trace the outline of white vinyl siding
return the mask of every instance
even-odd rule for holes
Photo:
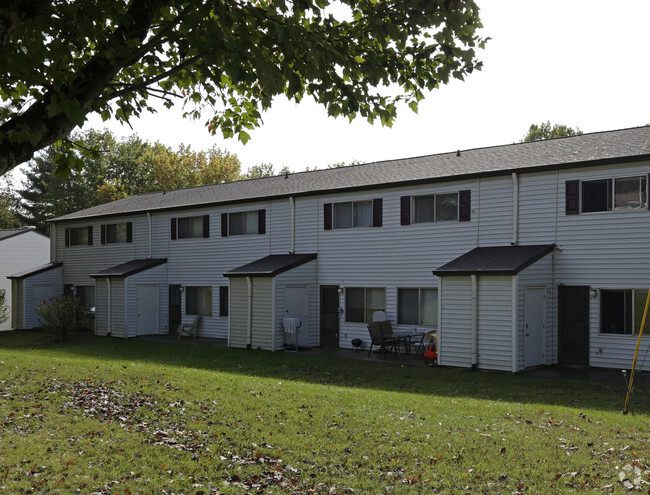
[[[0,290],[4,290],[6,295],[5,302],[9,317],[7,321],[0,324],[0,331],[12,329],[11,313],[12,303],[12,287],[11,280],[6,277],[44,265],[50,261],[50,256],[49,239],[46,237],[33,231],[27,231],[17,235],[0,240]]]

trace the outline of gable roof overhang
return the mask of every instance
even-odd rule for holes
[[[226,277],[274,277],[279,274],[297,267],[314,260],[317,259],[317,254],[288,254],[284,255],[269,255],[257,260],[234,269],[223,274]]]
[[[1,241],[31,232],[38,235],[44,237],[48,237],[36,231],[34,227],[20,227],[22,228],[8,229],[0,229],[0,241]]]
[[[137,259],[126,262],[90,275],[90,277],[97,278],[124,278],[163,264],[167,262],[166,258],[162,259]]]
[[[7,276],[8,279],[22,279],[26,278],[60,267],[64,264],[60,262],[51,262],[44,265],[27,270],[13,275]]]
[[[554,244],[544,245],[477,247],[434,270],[433,274],[439,276],[493,275],[515,275],[553,251]]]

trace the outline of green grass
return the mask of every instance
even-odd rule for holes
[[[231,350],[221,347],[81,337],[61,345],[36,332],[3,332],[0,341],[0,493],[161,493],[190,494],[262,492],[267,493],[569,493],[596,489],[607,492],[648,491],[650,480],[650,398],[642,383],[633,397],[635,416],[621,414],[625,395],[624,381],[594,382],[403,366],[394,361],[369,362],[290,353]]]

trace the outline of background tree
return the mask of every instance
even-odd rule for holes
[[[478,8],[474,0],[300,0],[250,0],[215,2],[206,0],[6,0],[0,4],[0,52],[2,56],[0,76],[0,175],[31,158],[35,152],[59,141],[68,153],[60,165],[78,167],[77,157],[66,137],[85,122],[89,112],[126,122],[146,111],[152,111],[151,98],[161,100],[168,108],[178,101],[184,103],[185,115],[195,118],[208,111],[208,130],[221,131],[226,138],[236,134],[243,143],[250,138],[246,132],[259,124],[262,111],[268,109],[277,94],[298,102],[307,95],[326,107],[330,116],[363,117],[389,126],[395,117],[397,102],[404,102],[414,110],[425,93],[454,78],[462,79],[481,66],[474,51],[486,42],[476,34],[481,25]]]
[[[581,135],[582,131],[577,127],[574,129],[568,126],[556,124],[557,125],[551,125],[550,121],[540,123],[540,125],[532,124],[529,128],[528,132],[520,142],[529,142],[568,136]]]
[[[246,173],[242,175],[242,179],[255,179],[274,176],[279,175],[284,175],[292,172],[290,170],[287,166],[282,167],[279,172],[276,173],[275,169],[273,164],[267,163],[262,163],[251,166]]]
[[[14,192],[12,182],[6,181],[5,183],[0,185],[0,229],[7,229],[16,228],[21,225],[20,219],[18,218],[19,202],[18,198]]]

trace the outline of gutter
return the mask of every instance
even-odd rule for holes
[[[477,276],[474,274],[471,275],[472,295],[471,324],[472,342],[472,361],[470,371],[475,371],[478,363],[478,289]]]
[[[253,290],[252,278],[250,276],[246,277],[248,290],[247,301],[247,341],[246,348],[250,349],[252,345],[252,309],[253,297],[252,288]]]
[[[518,242],[519,213],[519,187],[518,174],[515,172],[512,173],[513,191],[513,218],[512,233],[512,237],[511,246],[517,246]]]

